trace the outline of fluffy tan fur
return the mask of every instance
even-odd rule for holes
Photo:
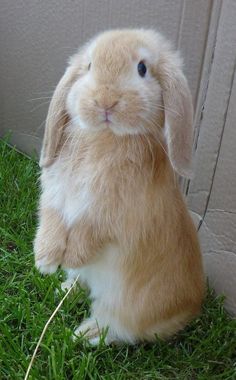
[[[191,141],[192,103],[187,83],[182,73],[179,59],[165,40],[153,31],[124,30],[104,33],[72,59],[70,66],[57,89],[50,107],[41,162],[43,167],[40,223],[35,242],[36,265],[43,271],[41,264],[50,272],[59,265],[68,268],[82,268],[96,262],[104,247],[114,243],[119,249],[115,270],[119,272],[122,284],[118,299],[110,303],[98,298],[94,300],[92,314],[103,327],[107,327],[105,321],[115,320],[132,338],[124,338],[116,326],[115,339],[131,341],[155,339],[155,335],[166,338],[185,326],[199,312],[204,294],[204,280],[200,250],[196,232],[177,185],[174,170],[184,174],[188,173],[191,153]],[[60,177],[63,171],[70,173],[71,183],[81,177],[88,187],[91,200],[85,212],[70,223],[64,216],[63,209],[49,209],[47,197],[49,179],[56,177],[56,181],[64,181]],[[142,60],[143,48],[147,54],[145,61],[151,77],[143,94],[124,79],[130,75],[133,62]],[[92,56],[93,85],[78,83],[79,97],[77,105],[68,101],[77,79],[86,75]],[[101,109],[113,109],[114,130],[100,119]],[[88,129],[76,128],[76,113]],[[124,128],[118,132],[119,125]]]

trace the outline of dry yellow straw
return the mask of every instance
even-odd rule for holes
[[[27,370],[24,380],[27,380],[35,358],[39,347],[41,343],[47,329],[50,323],[60,308],[64,301],[67,297],[71,291],[74,287],[79,277],[79,275],[78,275],[72,285],[68,290],[50,317],[46,323],[39,339],[33,354]]]

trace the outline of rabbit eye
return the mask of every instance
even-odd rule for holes
[[[91,66],[91,61],[88,66],[88,72],[90,70]]]
[[[140,61],[137,67],[139,75],[142,77],[144,77],[146,73],[147,69],[146,66],[143,61]]]

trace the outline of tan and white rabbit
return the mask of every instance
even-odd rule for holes
[[[127,30],[106,31],[96,37],[71,58],[69,65],[55,91],[49,109],[40,164],[42,168],[41,182],[40,219],[34,246],[36,267],[43,273],[53,273],[60,265],[68,271],[67,287],[80,272],[80,281],[90,289],[92,301],[91,317],[82,323],[74,333],[85,334],[90,341],[97,344],[102,329],[108,327],[106,343],[122,341],[132,343],[143,340],[152,341],[157,337],[166,338],[183,328],[200,310],[204,292],[204,278],[197,234],[176,183],[175,172],[189,177],[192,146],[192,103],[189,89],[181,68],[181,61],[178,55],[161,35],[151,30]]]

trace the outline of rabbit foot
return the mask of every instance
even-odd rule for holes
[[[82,336],[88,340],[90,344],[95,346],[99,344],[100,340],[101,332],[101,330],[100,330],[96,320],[92,318],[89,318],[81,323],[81,325],[74,331],[74,335],[73,340],[76,340],[77,337]]]
[[[36,268],[38,269],[40,273],[45,274],[50,274],[55,273],[58,268],[59,264],[57,263],[49,263],[44,259],[36,259],[35,264]]]
[[[61,283],[61,290],[65,292],[69,290],[73,285],[74,284],[74,280],[72,279],[67,279],[67,280]],[[74,287],[74,291],[75,289],[77,287]]]

